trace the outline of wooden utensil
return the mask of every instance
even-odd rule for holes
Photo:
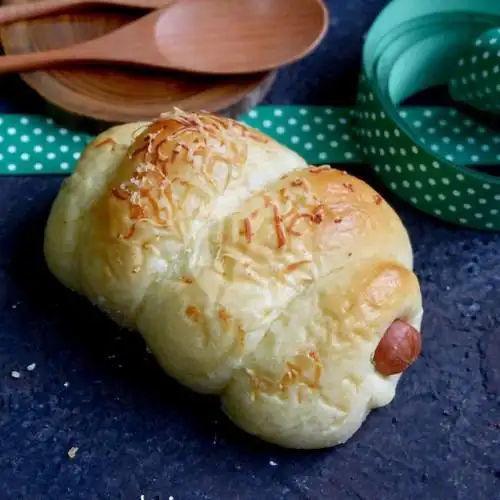
[[[21,74],[21,79],[47,102],[44,112],[54,117],[65,126],[73,128],[83,127],[93,134],[112,124],[151,119],[175,106],[191,111],[203,109],[236,117],[262,101],[274,80],[275,73],[271,72],[232,76],[211,76],[127,68],[100,65],[92,67],[76,66]],[[96,11],[74,11],[66,15],[54,16],[11,24],[0,29],[0,40],[6,54],[19,54],[63,48],[104,35],[134,20],[138,14],[128,9],[113,9],[103,8]],[[31,0],[14,0],[21,5]]]
[[[65,12],[81,7],[108,5],[123,7],[151,9],[156,9],[165,7],[173,0],[41,0],[41,1],[18,4],[5,5],[0,7],[0,25],[5,25],[14,22],[33,19],[38,17]]]
[[[315,48],[326,33],[328,16],[324,4],[318,0],[175,0],[168,8],[155,11],[100,38],[62,49],[16,56],[6,56],[0,59],[0,73],[19,72],[50,67],[66,63],[107,63],[150,67],[210,74],[239,74],[269,70],[299,59]]]

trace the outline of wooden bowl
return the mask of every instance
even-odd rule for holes
[[[21,78],[48,102],[70,114],[111,124],[151,119],[175,106],[193,111],[202,109],[234,116],[244,112],[261,101],[274,81],[275,72],[238,76],[210,76],[181,73],[94,65],[63,67],[47,71],[39,71],[22,74]],[[64,47],[100,36],[138,17],[145,11],[98,9],[81,10],[66,14],[13,24],[3,27],[0,32],[0,37],[6,54],[16,54]],[[16,0],[9,3],[24,3],[29,0]]]

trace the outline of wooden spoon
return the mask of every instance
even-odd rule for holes
[[[172,0],[168,8],[155,11],[102,37],[66,48],[26,54],[0,57],[0,73],[21,72],[51,67],[65,63],[107,63],[133,65],[212,74],[237,74],[266,71],[302,58],[316,47],[326,34],[328,22],[328,12],[322,0]]]
[[[151,9],[156,9],[165,7],[173,0],[41,0],[41,1],[19,4],[6,5],[0,7],[0,25],[4,25],[19,21],[27,20],[52,14],[66,12],[79,7],[106,5],[125,7]]]

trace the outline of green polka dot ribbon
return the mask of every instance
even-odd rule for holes
[[[450,81],[450,94],[455,100],[464,102],[484,111],[495,113],[500,113],[500,27],[486,31],[481,34],[459,60],[454,74]]]
[[[84,147],[92,140],[91,136],[70,131],[55,124],[52,119],[36,116],[2,115],[0,119],[0,174],[18,174],[23,175],[65,173],[72,171]]]
[[[441,85],[448,86],[451,97],[461,105],[496,119],[500,111],[500,0],[393,0],[376,19],[365,40],[357,100],[355,107],[338,108],[319,106],[258,106],[239,119],[261,130],[299,153],[311,164],[338,164],[361,163],[370,165],[387,187],[416,208],[451,223],[483,230],[500,230],[500,131],[478,120],[471,118],[472,113],[449,107],[417,107],[401,106],[408,98],[426,89]],[[0,174],[16,175],[70,173],[83,149],[92,137],[57,126],[51,119],[35,116],[3,115],[0,119]]]

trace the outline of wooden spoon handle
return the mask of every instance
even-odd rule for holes
[[[0,25],[3,25],[19,21],[31,19],[47,15],[59,13],[75,7],[96,3],[103,3],[98,0],[42,0],[42,1],[8,5],[0,7]]]
[[[69,51],[66,49],[55,49],[47,51],[3,56],[0,57],[0,74],[23,72],[47,68],[51,66],[66,62],[84,62],[81,57],[78,57],[78,52]]]

